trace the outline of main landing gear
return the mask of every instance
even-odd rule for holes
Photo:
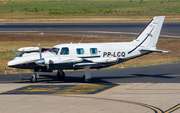
[[[90,66],[85,66],[84,68],[85,76],[84,74],[83,78],[85,82],[89,82],[91,79]]]
[[[84,74],[83,78],[85,82],[89,82],[91,79],[90,66],[85,66],[84,68],[85,76]],[[64,70],[58,70],[57,73],[57,78],[62,79],[64,79],[65,75],[66,74],[62,71]]]
[[[64,79],[65,75],[66,74],[62,71],[64,70],[58,70],[57,73],[57,78],[62,79]]]
[[[85,76],[84,74],[83,78],[85,82],[89,82],[91,79],[91,77],[90,66],[85,66],[84,68]],[[39,78],[39,73],[37,72],[33,72],[33,74],[31,74],[31,79],[29,80],[33,83],[37,82],[37,78]],[[66,78],[65,77],[65,72],[64,74],[63,70],[58,70],[57,73],[57,78],[62,79]]]

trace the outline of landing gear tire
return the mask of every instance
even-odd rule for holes
[[[90,82],[91,79],[85,79],[85,74],[83,77],[84,82],[86,82],[86,83]]]
[[[58,71],[57,74],[58,79],[64,79],[65,78],[65,74],[62,70],[62,72]]]
[[[36,75],[32,74],[30,81],[33,83],[36,83],[37,82],[37,78]]]

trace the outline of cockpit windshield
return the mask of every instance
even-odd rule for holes
[[[59,51],[59,48],[53,48],[55,47],[52,48],[48,51],[50,52],[57,55]]]

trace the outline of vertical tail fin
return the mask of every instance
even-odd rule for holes
[[[138,47],[156,47],[156,46],[159,36],[162,26],[165,16],[157,16],[159,17],[154,17],[143,31],[139,35],[136,39],[132,41],[133,45],[136,45]]]

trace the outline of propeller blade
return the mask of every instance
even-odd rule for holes
[[[20,58],[24,53],[24,48],[20,55]]]
[[[14,47],[13,51],[17,57],[18,55],[19,57],[19,55],[15,49]]]
[[[24,48],[22,52],[21,52],[23,56],[24,52]]]
[[[40,59],[42,59],[42,54],[41,50],[40,43],[38,44],[39,48]]]

